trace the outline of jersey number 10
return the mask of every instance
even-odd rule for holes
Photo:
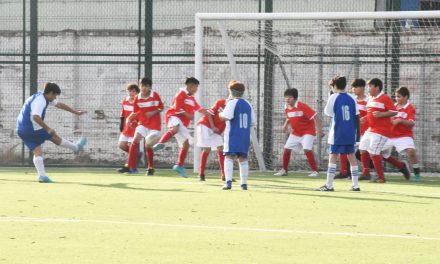
[[[239,114],[239,122],[240,128],[246,128],[244,129],[248,128],[248,115],[245,113],[241,114]]]

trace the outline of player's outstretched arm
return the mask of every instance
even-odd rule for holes
[[[58,102],[55,106],[60,109],[64,110],[77,115],[82,115],[88,112],[81,110],[76,110],[65,104],[60,102]]]

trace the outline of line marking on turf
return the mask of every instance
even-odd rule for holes
[[[286,234],[309,235],[341,236],[360,237],[376,237],[387,238],[406,239],[423,240],[440,241],[440,237],[427,237],[411,235],[378,234],[370,233],[335,232],[314,231],[282,229],[266,229],[262,228],[240,227],[216,226],[193,225],[177,224],[165,224],[149,222],[131,221],[96,220],[76,219],[50,218],[19,217],[18,217],[0,217],[0,222],[34,222],[57,223],[84,223],[105,224],[128,225],[143,225],[148,226],[169,227],[173,228],[196,229],[225,230],[226,231],[244,231],[268,233],[282,233]]]

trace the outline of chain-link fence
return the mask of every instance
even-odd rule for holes
[[[41,87],[45,81],[55,81],[61,86],[62,93],[59,99],[75,108],[87,110],[88,114],[79,118],[60,110],[50,109],[45,120],[63,137],[74,140],[82,136],[89,138],[85,153],[77,157],[50,143],[44,144],[46,163],[54,165],[71,165],[78,164],[94,166],[121,165],[125,160],[126,154],[117,148],[120,101],[125,95],[125,85],[145,75],[152,75],[153,86],[160,94],[166,107],[170,105],[174,95],[183,84],[185,76],[194,75],[194,13],[199,12],[284,12],[345,11],[349,12],[404,9],[406,1],[364,1],[344,0],[332,1],[272,0],[268,1],[260,0],[195,0],[189,1],[167,0],[127,0],[123,1],[109,0],[7,0],[0,3],[0,165],[21,165],[30,163],[29,154],[15,133],[16,118],[25,99]],[[158,163],[169,164],[174,161],[178,144],[172,143],[167,150],[156,155]],[[418,1],[414,9],[436,9],[435,1]],[[434,164],[424,164],[432,170],[440,170],[440,165]],[[439,136],[434,133],[422,135],[438,140]],[[263,89],[258,93],[254,92],[255,98],[263,97]],[[433,106],[436,99],[426,94]],[[264,85],[264,71],[258,77]],[[264,118],[263,108],[258,114],[260,119]],[[188,164],[192,164],[193,157],[189,155]],[[204,106],[208,107],[212,102],[207,100]],[[317,77],[310,81],[314,87]],[[319,149],[325,148],[325,144],[320,144]],[[208,91],[201,86],[203,94]],[[325,156],[325,151],[320,151],[321,155]],[[274,144],[280,149],[279,143]],[[395,2],[401,2],[397,7]]]

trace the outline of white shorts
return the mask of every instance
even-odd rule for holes
[[[379,134],[367,131],[362,137],[359,146],[359,150],[367,151],[368,152],[373,155],[379,155],[381,152],[388,139],[388,137],[383,136]]]
[[[196,129],[197,135],[197,146],[203,148],[211,148],[212,150],[216,150],[219,146],[223,146],[223,136],[214,132],[213,130],[202,124],[198,124]]]
[[[298,153],[302,151],[303,150],[312,150],[313,148],[313,144],[316,137],[312,135],[307,134],[301,137],[296,136],[292,134],[290,134],[288,139],[284,147],[286,149],[290,149]]]
[[[193,143],[193,137],[191,136],[189,131],[187,127],[185,127],[181,120],[177,117],[173,116],[171,116],[168,121],[168,128],[179,126],[179,132],[175,134],[175,137],[178,143],[179,147],[182,147],[184,142],[185,142],[187,139],[190,145]]]
[[[119,140],[117,141],[122,142],[129,142],[129,143],[133,142],[133,137],[129,137],[125,135],[122,133],[120,133]]]
[[[141,125],[136,126],[135,135],[138,134],[143,135],[141,136],[145,138],[145,142],[148,144],[147,142],[150,141],[157,139],[160,137],[160,131],[158,130],[153,130],[145,127]]]
[[[415,145],[414,141],[412,137],[402,137],[398,138],[392,138],[388,139],[388,140],[384,146],[382,151],[382,155],[385,159],[391,156],[391,153],[394,146],[399,154],[407,149],[415,149]]]

